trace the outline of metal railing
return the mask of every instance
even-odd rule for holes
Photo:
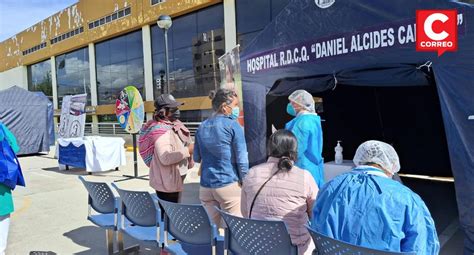
[[[123,128],[122,129],[118,123],[98,123],[97,126],[98,134],[111,135],[126,135],[128,134]],[[95,124],[91,123],[88,123],[85,125],[90,124],[91,124],[93,129],[91,130],[94,130],[93,125]]]
[[[93,130],[92,127],[93,124],[91,123],[86,123],[85,126],[85,134],[90,134],[94,133],[91,131]]]
[[[96,124],[97,128],[94,127],[94,123],[85,123],[85,134],[88,135],[128,135],[128,133],[117,123],[100,123]],[[201,122],[184,122],[185,126],[190,130],[192,136],[194,136]],[[98,130],[98,133],[94,132],[94,130]]]

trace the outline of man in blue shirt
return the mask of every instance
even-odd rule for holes
[[[398,156],[393,147],[385,143],[377,141],[368,141],[359,146],[354,157],[354,163],[356,167],[352,172],[338,176],[320,189],[313,211],[313,217],[311,227],[316,231],[329,237],[356,245],[374,249],[395,252],[413,252],[426,255],[438,254],[440,247],[434,222],[427,207],[420,197],[404,185],[391,179],[392,175],[400,170],[400,165]]]

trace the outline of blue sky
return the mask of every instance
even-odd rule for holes
[[[0,42],[5,40],[20,32],[59,11],[79,1],[77,0],[0,0]]]

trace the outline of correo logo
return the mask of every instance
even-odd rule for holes
[[[416,16],[416,51],[437,51],[439,57],[446,51],[457,51],[457,10],[418,10]]]

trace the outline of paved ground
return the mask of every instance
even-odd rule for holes
[[[50,155],[24,157],[20,158],[27,185],[27,188],[19,187],[14,191],[14,195],[16,211],[13,215],[8,244],[7,254],[28,254],[32,251],[49,251],[53,254],[106,254],[105,243],[105,232],[87,221],[87,196],[86,191],[78,179],[77,175],[85,175],[89,179],[110,182],[121,178],[122,174],[133,174],[132,152],[127,152],[128,164],[119,171],[112,171],[99,174],[88,175],[82,170],[59,171],[57,167],[57,161]],[[430,209],[437,225],[438,233],[446,244],[440,254],[453,255],[462,254],[462,243],[463,233],[458,229],[457,212],[454,194],[454,185],[450,183],[436,183],[414,180],[405,180],[406,184],[422,196]],[[188,203],[198,203],[198,178],[196,168],[188,176],[186,180],[183,202]],[[149,187],[147,181],[139,180],[131,180],[117,183],[120,187],[153,192]],[[141,254],[155,254],[157,247],[141,242]],[[147,174],[147,169],[141,159],[139,163],[140,175]],[[131,245],[139,242],[129,237],[125,237],[125,245]]]

